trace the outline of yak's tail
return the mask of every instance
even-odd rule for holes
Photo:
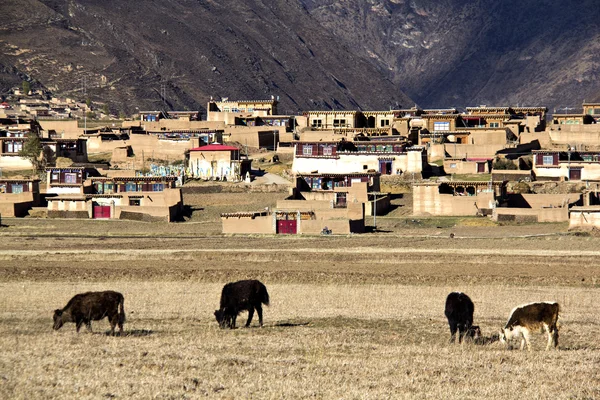
[[[270,302],[268,291],[267,292],[266,286],[262,285],[262,286],[260,289],[261,303],[267,306],[269,306]]]
[[[126,318],[124,308],[124,297],[121,297],[121,298],[119,302],[119,322],[121,326],[126,320]]]

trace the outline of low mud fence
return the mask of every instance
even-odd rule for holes
[[[198,194],[221,193],[264,193],[287,192],[289,191],[289,185],[284,185],[270,184],[268,185],[221,185],[199,186],[184,186],[181,188],[183,194]]]

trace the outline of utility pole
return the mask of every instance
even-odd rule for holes
[[[86,81],[87,77],[85,75],[84,78],[83,85],[84,99],[86,106],[84,113],[84,134],[88,133],[87,132],[87,112],[88,114],[87,107],[88,109],[87,104],[86,85]]]
[[[376,220],[377,206],[376,208],[377,200],[377,193],[374,193],[373,211],[374,223],[374,231],[378,230],[377,229],[376,224]]]

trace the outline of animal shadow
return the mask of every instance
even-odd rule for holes
[[[309,321],[301,322],[296,322],[284,321],[282,322],[278,322],[273,325],[275,327],[293,327],[306,326],[310,325],[310,322]]]
[[[490,336],[483,336],[475,338],[470,340],[473,344],[478,345],[489,345],[493,343],[499,342],[499,334],[494,334]]]
[[[126,330],[121,333],[119,332],[115,332],[115,336],[126,337],[143,337],[152,335],[156,332],[155,331],[146,329],[135,329],[131,330]],[[108,336],[111,336],[110,330],[100,334]]]

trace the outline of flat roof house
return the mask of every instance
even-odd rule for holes
[[[427,154],[425,148],[420,146],[409,146],[406,142],[394,141],[347,141],[343,140],[339,142],[323,142],[319,141],[309,142],[299,141],[294,143],[295,147],[294,158],[292,166],[292,172],[302,175],[317,171],[321,173],[339,173],[346,174],[372,171],[376,171],[384,175],[400,175],[406,173],[412,173],[421,174],[427,163]]]
[[[48,217],[73,218],[118,219],[124,219],[148,221],[174,221],[181,211],[183,204],[181,190],[175,187],[176,177],[136,177],[93,177],[88,179],[93,193],[66,193],[48,198]]]
[[[22,217],[28,214],[28,211],[39,204],[40,199],[39,194],[39,179],[14,179],[0,178],[0,214],[4,217]]]
[[[191,177],[209,180],[241,181],[250,171],[250,160],[241,156],[239,148],[215,143],[208,145],[190,149],[189,153],[188,166]]]

